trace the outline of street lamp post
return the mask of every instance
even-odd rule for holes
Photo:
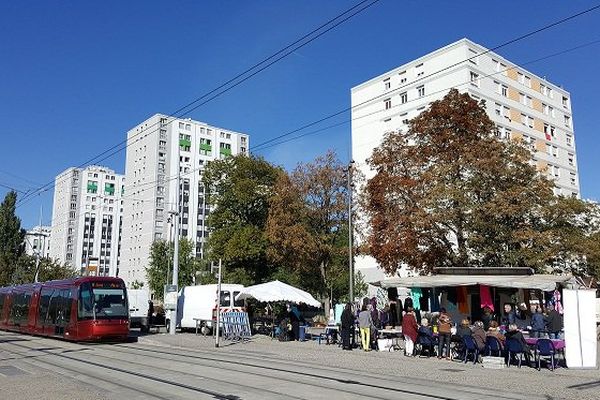
[[[179,238],[180,234],[179,230],[180,196],[180,149],[179,140],[177,140],[177,153],[176,168],[175,209],[172,213],[174,222],[173,224],[174,228],[174,243],[173,266],[172,285],[174,285],[176,289],[175,299],[177,299],[177,294],[179,290],[178,285],[179,252]],[[171,312],[171,320],[169,332],[171,335],[175,335],[176,331],[177,305],[177,301],[175,301],[174,308]]]

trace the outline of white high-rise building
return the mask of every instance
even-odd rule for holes
[[[38,256],[42,258],[46,258],[50,257],[50,247],[51,227],[47,226],[36,226],[26,232],[24,241],[25,253],[31,256]]]
[[[99,166],[90,166],[85,168],[69,168],[56,177],[53,204],[52,232],[50,247],[50,257],[79,269],[81,273],[100,276],[118,276],[121,231],[122,221],[122,194],[124,183],[124,175],[116,174],[113,170]]]
[[[126,282],[128,286],[142,284],[147,287],[146,269],[148,265],[151,246],[155,240],[172,240],[172,214],[176,199],[176,177],[178,167],[180,171],[180,237],[190,239],[195,245],[195,256],[202,257],[208,233],[206,223],[208,209],[204,196],[205,190],[201,181],[203,168],[209,161],[239,154],[248,154],[249,135],[209,125],[205,123],[188,119],[175,119],[162,114],[156,114],[132,129],[127,133],[128,143],[126,158],[126,176],[122,257],[119,276]]]
[[[522,140],[531,148],[534,164],[556,182],[555,194],[579,197],[580,193],[570,93],[560,87],[522,68],[499,55],[467,39],[458,41],[358,85],[351,90],[352,117],[352,156],[363,173],[368,177],[374,176],[366,164],[374,148],[380,144],[386,131],[407,131],[407,122],[425,110],[431,102],[442,99],[453,87],[463,93],[469,93],[474,99],[485,100],[488,115],[497,126],[497,136],[506,140]],[[370,281],[384,275],[378,270],[376,261],[369,257],[359,257],[356,262],[357,269],[362,271]]]

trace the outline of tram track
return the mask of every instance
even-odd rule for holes
[[[459,393],[450,395],[443,392],[443,387],[429,381],[427,386],[423,383],[417,383],[412,377],[384,376],[371,374],[361,371],[309,364],[260,356],[227,352],[217,355],[207,350],[193,349],[194,354],[182,354],[183,349],[179,350],[158,345],[116,344],[89,344],[82,348],[78,343],[63,342],[64,346],[41,347],[41,340],[51,340],[41,339],[35,343],[29,341],[24,344],[19,341],[5,341],[6,344],[28,352],[39,352],[47,356],[54,356],[67,361],[80,363],[118,373],[125,376],[141,378],[153,384],[172,386],[191,393],[202,394],[217,399],[233,400],[241,397],[231,394],[227,394],[227,390],[210,390],[206,388],[161,377],[171,374],[177,374],[191,383],[196,380],[218,385],[219,389],[231,385],[235,388],[241,388],[243,393],[254,394],[258,392],[264,394],[263,398],[278,397],[297,399],[307,398],[292,395],[284,391],[287,385],[306,386],[309,394],[312,387],[325,392],[331,391],[343,398],[355,396],[385,400],[408,396],[415,399],[457,400],[487,398],[518,399],[505,393],[487,393],[472,387],[461,388]],[[130,385],[116,383],[110,379],[102,381],[161,400],[173,397],[163,397],[151,392],[146,392]],[[81,369],[66,366],[61,362],[53,362],[44,356],[42,362],[51,367],[81,374]],[[257,384],[244,384],[238,380],[232,384],[232,378],[236,375],[256,377]],[[33,357],[29,354],[6,349],[11,353],[20,357]],[[212,371],[208,373],[191,372],[194,366]],[[397,384],[410,384],[409,388],[389,386],[392,379]],[[269,390],[270,384],[274,387],[282,386],[284,392]],[[160,366],[161,362],[173,363],[172,367]],[[214,374],[222,375],[230,379],[217,379]],[[422,393],[415,388],[415,384],[423,387]],[[143,362],[144,359],[156,360],[158,362]],[[149,373],[143,368],[151,368],[153,373]],[[96,380],[97,376],[83,374]],[[32,364],[38,363],[37,358]]]

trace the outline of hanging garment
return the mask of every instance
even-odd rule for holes
[[[490,287],[486,285],[480,285],[480,296],[481,308],[487,307],[491,309],[492,312],[494,312],[494,306],[492,297],[490,289]]]
[[[420,310],[420,299],[422,296],[422,289],[420,288],[411,288],[411,296],[413,303],[413,308],[416,310]]]
[[[461,314],[469,314],[469,306],[467,302],[467,288],[464,286],[462,286],[457,288],[457,297],[458,309]]]
[[[440,294],[439,290],[433,289],[431,299],[431,311],[434,312],[440,311],[440,304],[439,297],[440,299]]]
[[[553,294],[553,299],[554,307],[555,311],[562,315],[564,311],[562,306],[561,299],[561,295],[559,291],[557,290],[555,290]]]
[[[447,289],[447,299],[446,308],[449,313],[453,312],[457,310],[457,293],[456,288],[452,287]]]

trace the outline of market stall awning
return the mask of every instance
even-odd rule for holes
[[[279,281],[273,281],[244,288],[236,297],[236,300],[246,299],[251,297],[262,302],[271,302],[284,301],[298,304],[303,303],[315,307],[321,307],[321,303],[317,300],[309,293]]]
[[[519,275],[500,275],[496,276],[490,275],[434,275],[430,276],[421,276],[402,278],[396,277],[388,278],[375,282],[371,282],[371,284],[385,288],[394,287],[405,287],[409,288],[416,287],[426,288],[464,286],[479,285],[486,285],[494,287],[498,287],[522,289],[535,289],[547,291],[551,291],[555,289],[557,283],[564,283],[574,279],[571,275],[531,275],[527,276]]]

